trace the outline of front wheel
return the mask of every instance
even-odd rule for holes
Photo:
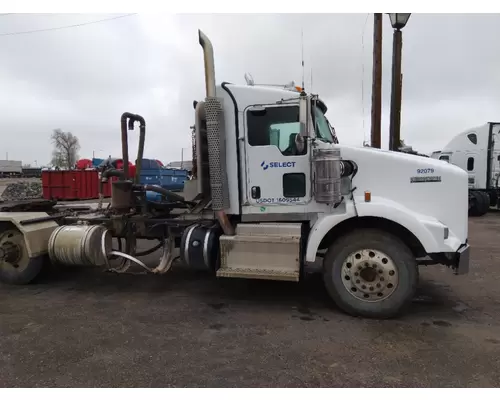
[[[490,206],[490,197],[488,193],[484,192],[479,192],[479,193],[482,198],[483,202],[481,212],[482,210],[481,215],[482,215],[486,214],[489,210]]]
[[[373,318],[390,318],[400,314],[411,301],[415,293],[418,282],[418,271],[415,258],[409,248],[395,236],[386,232],[373,229],[362,229],[348,234],[336,240],[329,248],[324,260],[323,276],[328,293],[339,307],[350,315]]]

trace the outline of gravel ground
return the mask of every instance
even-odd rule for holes
[[[168,276],[125,275],[116,276],[91,269],[74,269],[50,273],[37,283],[24,287],[0,286],[0,386],[157,387],[181,386],[236,387],[316,386],[339,387],[492,387],[500,385],[500,273],[497,260],[499,256],[500,212],[470,220],[470,240],[472,247],[472,266],[469,276],[453,276],[446,268],[430,267],[422,269],[419,293],[407,315],[397,320],[380,321],[352,318],[341,313],[328,301],[319,276],[313,273],[302,284],[222,279],[196,274],[178,265]]]
[[[0,178],[0,200],[5,200],[5,201],[22,199],[31,198],[42,198],[42,184],[40,178]]]

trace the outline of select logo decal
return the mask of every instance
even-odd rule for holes
[[[294,168],[296,164],[296,162],[295,161],[283,162],[271,162],[267,163],[266,161],[262,161],[260,165],[264,171],[270,168]]]

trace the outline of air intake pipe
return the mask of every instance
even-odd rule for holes
[[[215,98],[216,94],[215,68],[214,63],[214,53],[212,44],[208,37],[199,29],[199,43],[203,49],[204,55],[204,62],[206,93],[206,98]],[[225,235],[234,235],[235,233],[234,228],[224,210],[217,210],[215,213],[218,221]],[[199,175],[202,171],[198,171]]]
[[[139,115],[126,112],[121,115],[121,130],[122,152],[124,179],[129,179],[129,172],[128,141],[128,134],[127,130],[133,130],[135,121],[140,123],[140,133],[138,151],[136,163],[136,171],[134,179],[135,183],[139,183],[144,149],[146,128],[145,119]],[[128,120],[128,127],[127,124],[127,118]]]

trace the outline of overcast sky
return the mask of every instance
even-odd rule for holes
[[[293,80],[299,85],[301,78],[301,28],[304,33],[306,88],[311,86],[311,68],[313,78],[312,87],[329,105],[328,116],[342,143],[360,146],[369,139],[371,87],[373,14],[178,15],[140,14],[86,26],[28,34],[0,36],[0,92],[1,126],[0,158],[19,159],[26,163],[41,165],[49,161],[51,152],[50,136],[53,129],[60,128],[78,136],[81,143],[81,157],[120,156],[119,117],[125,111],[142,114],[147,122],[145,156],[167,162],[181,159],[181,148],[191,148],[190,127],[193,123],[192,100],[204,98],[202,51],[197,39],[197,28],[203,29],[214,45],[217,82],[244,83],[244,72],[251,72],[256,83],[286,83]],[[427,153],[443,146],[455,134],[464,129],[500,118],[500,54],[497,50],[500,15],[430,14],[413,14],[403,32],[403,69],[402,138],[416,150]],[[0,34],[73,25],[116,16],[109,14],[0,14]],[[383,148],[388,145],[392,32],[388,17],[384,14],[383,69]],[[136,155],[138,130],[130,133],[131,159]]]

